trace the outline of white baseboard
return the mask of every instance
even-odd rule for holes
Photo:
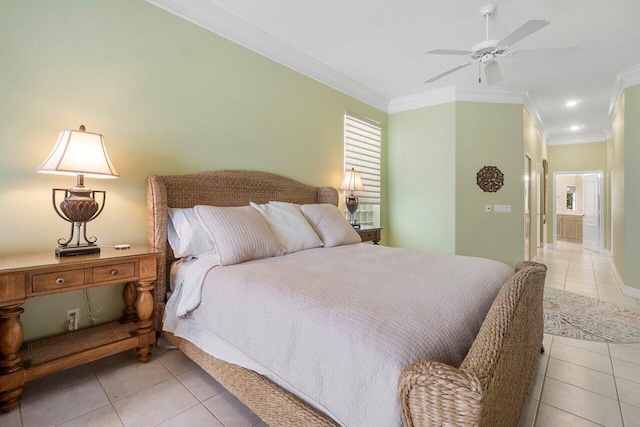
[[[614,274],[616,279],[621,286],[621,290],[624,295],[632,297],[640,300],[640,289],[638,288],[632,287],[624,284],[622,279],[614,263],[612,261],[612,270]]]
[[[604,252],[605,255],[609,257],[612,257],[613,255],[612,251],[610,250],[605,249]]]
[[[640,299],[640,289],[638,288],[631,287],[626,285],[623,285],[623,287],[622,291],[624,295],[632,297],[638,299]]]

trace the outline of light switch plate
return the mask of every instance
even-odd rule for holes
[[[487,204],[486,206],[485,204],[485,211],[486,213],[490,213],[491,211],[491,205]]]

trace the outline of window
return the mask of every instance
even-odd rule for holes
[[[380,222],[381,165],[381,152],[382,130],[380,123],[346,111],[344,126],[344,166],[346,171],[352,168],[361,174],[364,190],[355,192],[360,201],[355,217],[362,225],[379,226]],[[344,211],[348,218],[348,212]]]

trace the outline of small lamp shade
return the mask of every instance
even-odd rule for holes
[[[364,190],[364,188],[362,181],[360,172],[355,172],[354,168],[350,169],[352,170],[347,170],[344,177],[343,181],[339,188],[342,190],[346,190],[352,193],[355,191],[360,191]]]
[[[71,175],[81,174],[87,177],[96,178],[116,178],[120,176],[109,159],[104,143],[103,136],[95,133],[85,132],[83,125],[80,130],[64,130],[59,133],[58,139],[52,151],[47,158],[37,170],[38,172]]]

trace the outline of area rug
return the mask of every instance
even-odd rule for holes
[[[586,340],[616,343],[640,343],[640,314],[636,313],[613,304],[589,297],[553,288],[545,288],[543,305],[544,311],[544,320],[545,332],[550,334]]]

